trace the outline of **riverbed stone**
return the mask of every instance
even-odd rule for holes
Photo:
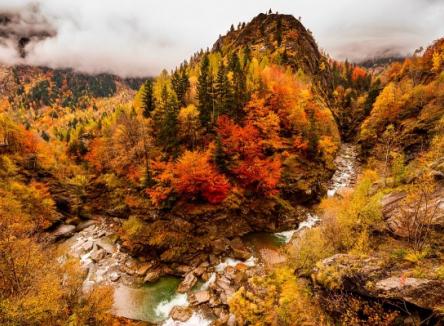
[[[185,276],[184,280],[180,283],[178,287],[177,292],[181,293],[185,293],[191,290],[194,285],[195,285],[197,281],[197,278],[192,271]]]
[[[192,271],[192,267],[188,265],[179,265],[174,267],[175,271],[181,274],[186,274]]]
[[[223,238],[224,239],[220,238],[211,242],[212,249],[213,251],[216,255],[219,254],[223,253],[228,249],[229,245],[229,243],[227,239]]]
[[[145,283],[151,283],[157,281],[159,279],[161,275],[161,271],[158,269],[154,269],[156,270],[150,271],[148,272],[145,277],[144,280]]]
[[[193,312],[191,308],[189,307],[174,306],[170,313],[170,317],[174,320],[176,321],[185,322],[191,318]]]
[[[245,246],[240,238],[235,238],[230,242],[230,246],[233,252],[233,257],[237,259],[241,259],[245,260],[251,257],[251,253],[246,246]]]
[[[110,275],[110,280],[113,282],[117,282],[120,278],[120,274],[117,272],[112,272]]]
[[[102,249],[96,249],[92,251],[90,257],[94,262],[98,262],[106,257],[106,252]]]
[[[153,268],[153,264],[149,262],[147,262],[139,265],[136,271],[136,275],[141,276],[145,276],[148,271],[152,266]]]
[[[112,254],[114,253],[116,249],[114,245],[108,241],[106,240],[108,239],[101,238],[96,241],[96,244],[107,252],[107,253]]]
[[[74,225],[70,225],[64,224],[62,225],[61,225],[53,232],[53,236],[57,239],[63,238],[67,238],[73,235],[76,228]]]
[[[204,274],[209,266],[209,263],[207,262],[202,262],[193,272],[194,274],[199,277],[203,275],[201,274]]]
[[[190,304],[194,306],[202,304],[208,302],[210,299],[211,298],[210,293],[208,290],[204,290],[202,291],[198,291],[190,294],[189,297]]]
[[[90,240],[89,240],[85,242],[82,247],[85,252],[88,252],[92,250],[93,248],[94,242]]]

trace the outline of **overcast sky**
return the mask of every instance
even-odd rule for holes
[[[444,0],[165,0],[159,1],[145,0],[0,0],[0,63],[22,63],[44,65],[55,67],[69,67],[88,72],[111,72],[122,75],[143,76],[156,74],[164,68],[170,69],[201,48],[211,47],[219,35],[225,33],[232,23],[247,22],[259,13],[269,9],[302,17],[302,23],[313,32],[319,46],[336,58],[358,60],[383,54],[406,54],[421,46],[427,46],[434,40],[444,35]],[[26,58],[21,58],[17,49],[17,35],[31,37],[31,42],[26,45]],[[10,19],[6,24],[1,14],[7,14]]]

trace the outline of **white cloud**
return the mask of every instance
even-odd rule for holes
[[[312,31],[320,46],[335,57],[357,59],[372,56],[390,49],[394,52],[407,53],[422,45],[427,45],[436,38],[444,35],[444,1],[434,0],[334,0],[223,0],[165,0],[161,1],[143,0],[0,0],[0,12],[17,12],[26,17],[27,4],[34,3],[39,5],[41,17],[58,32],[55,36],[29,43],[26,49],[28,53],[25,62],[29,64],[47,65],[53,67],[69,67],[88,72],[111,72],[123,75],[139,75],[156,74],[164,68],[170,69],[201,48],[211,47],[219,34],[224,34],[231,24],[241,21],[248,21],[260,12],[264,12],[269,8],[302,17],[302,22]],[[20,59],[9,44],[0,44],[0,62],[17,63]]]

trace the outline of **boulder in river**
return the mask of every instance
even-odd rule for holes
[[[235,238],[230,242],[230,246],[233,252],[233,257],[237,259],[240,259],[245,260],[251,257],[251,253],[247,247],[245,246],[240,238]]]
[[[192,271],[185,276],[184,280],[180,283],[178,287],[177,292],[181,293],[185,293],[191,290],[191,288],[195,285],[197,281],[197,278]]]
[[[195,292],[189,295],[189,298],[190,304],[194,306],[202,304],[207,302],[210,301],[211,295],[210,297],[210,293],[208,290],[205,290],[201,291]]]
[[[191,318],[193,312],[191,308],[188,307],[174,306],[170,313],[170,317],[174,320],[176,321],[185,322]]]
[[[149,262],[144,263],[140,264],[136,270],[136,275],[141,276],[145,276],[148,270],[152,267],[153,267],[153,264]]]
[[[209,266],[209,264],[206,260],[205,262],[201,263],[193,272],[195,275],[200,277],[201,276],[206,272]]]
[[[161,273],[160,269],[156,269],[152,271],[150,271],[148,272],[145,277],[144,280],[145,283],[151,283],[156,281],[160,278],[161,274]]]

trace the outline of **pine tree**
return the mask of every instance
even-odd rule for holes
[[[149,163],[147,163],[145,168],[145,172],[143,177],[142,180],[142,187],[147,188],[148,188],[152,187],[155,183],[155,182],[152,175],[151,169]]]
[[[247,98],[246,77],[244,72],[240,64],[239,58],[237,54],[234,52],[230,58],[229,65],[229,69],[233,74],[233,88],[232,92],[233,100],[231,115],[234,119],[239,121],[242,117],[243,113],[243,108],[246,102]]]
[[[198,78],[197,93],[197,98],[199,103],[198,107],[200,114],[200,118],[202,126],[208,128],[210,124],[213,109],[212,86],[212,79],[210,71],[210,64],[207,52],[203,58],[201,64],[200,70],[200,74]]]
[[[220,114],[229,114],[231,107],[229,107],[230,103],[229,102],[231,98],[230,95],[230,86],[227,74],[226,68],[222,60],[220,63],[214,87],[215,91],[214,97],[215,99],[215,115],[213,118],[215,122]]]
[[[229,163],[229,156],[224,152],[222,143],[219,135],[217,135],[215,142],[215,151],[213,157],[214,164],[215,164],[219,171],[223,173],[227,173],[229,171],[228,167]]]
[[[190,86],[188,75],[186,71],[186,68],[182,66],[179,71],[176,69],[174,73],[172,75],[171,81],[173,90],[174,90],[177,96],[177,98],[181,107],[185,107],[186,105],[186,95]]]
[[[179,103],[175,94],[174,93],[170,94],[165,86],[164,86],[162,97],[165,102],[165,106],[161,123],[158,137],[158,141],[163,147],[166,152],[168,152],[174,156],[178,153],[176,152],[178,144],[178,121]]]
[[[153,91],[153,84],[152,80],[146,80],[144,84],[144,88],[142,96],[142,102],[143,116],[146,118],[150,117],[151,113],[155,110],[155,101]]]
[[[310,157],[310,158],[314,158],[317,156],[318,152],[318,147],[319,137],[317,132],[316,123],[313,112],[310,112],[309,115],[310,126],[309,130],[308,139],[308,153]]]

